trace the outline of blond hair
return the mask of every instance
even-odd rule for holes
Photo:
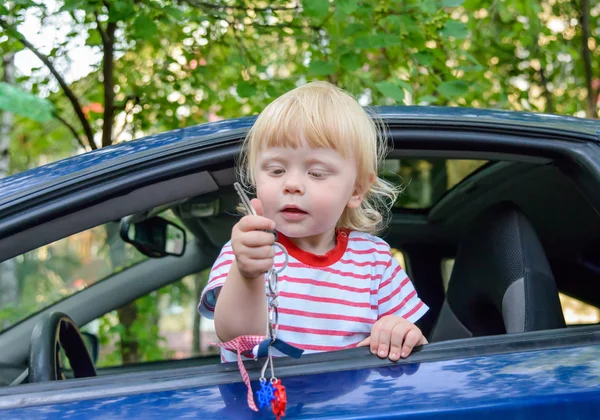
[[[239,178],[246,189],[253,189],[255,185],[255,163],[261,149],[273,147],[289,147],[296,148],[304,144],[312,148],[327,148],[334,149],[344,157],[354,159],[357,166],[356,188],[368,188],[359,208],[346,208],[338,222],[338,227],[374,234],[378,233],[387,226],[389,211],[400,191],[398,187],[378,177],[378,169],[388,151],[385,145],[384,126],[378,117],[369,115],[350,94],[327,82],[312,82],[290,91],[276,99],[263,110],[250,130],[243,144],[239,169]],[[370,182],[371,174],[375,175],[374,182]]]

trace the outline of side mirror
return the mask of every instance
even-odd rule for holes
[[[97,336],[91,333],[81,331],[81,334],[86,347],[94,364],[96,364],[99,356],[99,341]]]
[[[160,217],[156,216],[138,222],[132,223],[129,219],[125,218],[121,220],[120,229],[120,235],[123,241],[131,244],[144,254],[152,258],[161,258],[167,256],[180,256],[184,254],[186,243],[186,234],[184,229],[174,223]]]

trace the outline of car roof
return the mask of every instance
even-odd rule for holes
[[[67,178],[85,174],[90,168],[107,167],[127,157],[148,153],[180,143],[191,140],[208,142],[234,134],[244,135],[256,119],[256,115],[207,123],[157,134],[99,149],[61,160],[7,177],[0,180],[0,201],[16,193],[22,193],[41,184],[47,184],[59,178]],[[469,108],[421,106],[370,107],[386,124],[414,125],[455,125],[475,127],[492,127],[517,129],[522,131],[552,133],[589,141],[599,141],[600,121],[596,120],[546,114]]]

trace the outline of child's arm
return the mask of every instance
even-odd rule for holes
[[[264,274],[273,266],[273,260],[275,253],[273,246],[274,240],[274,235],[260,230],[273,230],[276,226],[272,220],[259,216],[244,216],[233,228],[231,242],[235,258],[217,300],[214,313],[215,328],[217,335],[222,342],[228,341],[242,335],[264,335],[266,322],[266,306]],[[258,214],[262,214],[262,207],[259,200],[251,200]]]
[[[370,346],[372,353],[384,358],[389,357],[393,362],[409,356],[415,346],[426,344],[427,341],[418,327],[414,324],[429,308],[420,300],[412,283],[403,269],[390,253],[387,267],[378,286],[376,297],[379,316],[372,328],[370,337],[362,341],[358,346]]]

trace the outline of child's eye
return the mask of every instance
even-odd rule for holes
[[[276,176],[283,175],[285,172],[286,171],[282,168],[269,168],[268,171],[270,175]]]
[[[322,179],[326,177],[326,173],[323,172],[311,171],[310,170],[309,175],[312,177],[318,179]]]

